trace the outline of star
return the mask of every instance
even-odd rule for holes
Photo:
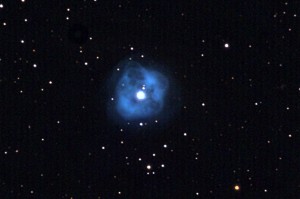
[[[234,188],[235,191],[239,191],[240,190],[240,186],[239,185],[235,185]]]
[[[144,91],[138,91],[136,94],[136,96],[138,100],[142,100],[146,98],[146,95]]]

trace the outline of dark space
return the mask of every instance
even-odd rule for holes
[[[152,199],[261,198],[296,199],[300,197],[300,119],[299,114],[300,108],[299,29],[300,1],[198,1],[194,0],[186,1],[107,1],[93,0],[61,1],[1,0],[0,6],[0,199],[20,198],[111,199],[117,198],[134,199]],[[166,94],[164,109],[159,113],[162,118],[168,114],[168,121],[153,117],[149,123],[131,123],[117,116],[117,122],[110,117],[115,106],[109,105],[116,86],[109,81],[121,66],[132,57],[166,71],[166,75],[172,85]]]

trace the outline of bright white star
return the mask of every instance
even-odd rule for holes
[[[136,94],[137,99],[142,100],[146,98],[146,95],[144,91],[138,91]]]

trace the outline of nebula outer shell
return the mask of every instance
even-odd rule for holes
[[[134,63],[129,65],[123,72],[116,86],[116,109],[120,116],[128,120],[133,120],[146,118],[150,118],[160,113],[163,108],[164,104],[164,99],[167,92],[169,83],[167,78],[165,76],[158,72],[144,67],[135,61]],[[144,92],[145,96],[144,98],[138,98],[140,90]]]

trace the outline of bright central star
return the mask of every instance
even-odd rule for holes
[[[146,98],[146,95],[144,91],[138,91],[136,94],[137,99],[142,100]]]

